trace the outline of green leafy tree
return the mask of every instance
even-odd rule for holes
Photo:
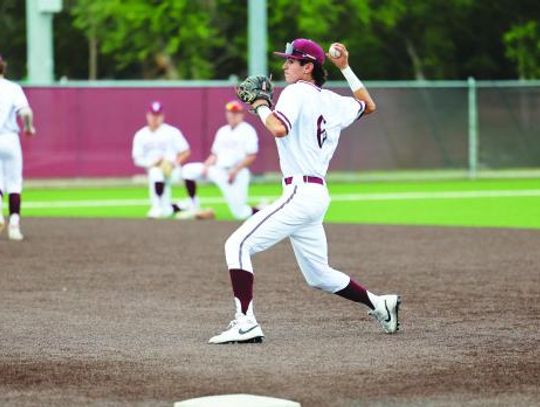
[[[8,63],[8,76],[13,79],[20,79],[26,77],[26,24],[24,16],[25,14],[24,2],[19,0],[2,0],[0,3],[0,25],[1,29],[0,42],[0,53]]]
[[[511,29],[504,34],[504,41],[506,48],[506,56],[516,64],[517,71],[520,79],[536,79],[540,78],[540,26],[537,21],[529,21],[525,23],[511,26]]]
[[[309,2],[280,0],[273,0],[271,4],[269,15],[272,47],[283,47],[284,42],[293,38],[305,36],[315,39],[325,47],[337,40],[346,44],[351,52],[350,63],[362,72],[362,77],[369,79],[425,79],[441,78],[455,73],[455,59],[456,51],[450,33],[453,28],[458,26],[465,16],[464,10],[470,9],[473,0],[450,0],[443,2],[436,0],[413,1],[397,0],[351,0],[339,1],[313,0]],[[280,61],[272,61],[271,65],[273,72],[280,71]],[[330,79],[341,79],[338,72],[330,68]]]
[[[269,66],[276,79],[281,79],[281,59],[273,57],[270,52],[283,49],[286,42],[299,37],[313,38],[326,48],[336,40],[345,43],[351,51],[351,64],[362,79],[463,79],[471,75],[481,79],[501,79],[537,77],[538,57],[536,46],[540,16],[540,2],[536,0],[495,0],[491,1],[455,0],[268,0],[268,32]],[[153,78],[204,79],[225,79],[234,74],[241,77],[247,74],[247,0],[63,0],[64,10],[54,16],[55,69],[57,77],[66,76],[72,79],[94,78],[127,79]],[[15,79],[24,78],[26,70],[26,45],[25,0],[1,0],[0,5],[0,25],[2,29],[0,52],[9,62],[9,76]],[[328,67],[330,79],[342,79],[338,70]]]
[[[118,68],[122,69],[133,63],[141,63],[143,76],[147,78],[162,77],[169,79],[195,79],[212,77],[214,73],[211,51],[222,42],[215,29],[210,23],[214,1],[166,0],[78,0],[71,11],[75,18],[74,25],[84,31],[92,47],[98,47],[103,54],[112,56]]]

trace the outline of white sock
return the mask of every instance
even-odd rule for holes
[[[375,308],[377,308],[377,305],[379,301],[379,297],[376,295],[367,290],[366,290],[368,297],[372,303]]]
[[[20,215],[18,214],[12,214],[10,217],[10,225],[18,226],[20,222]]]
[[[243,314],[240,300],[238,298],[234,297],[235,306],[236,312],[235,314],[237,319],[240,318],[246,318],[246,317],[250,319],[255,320],[255,318],[253,308],[253,301],[250,302],[247,311],[245,315],[244,312]]]

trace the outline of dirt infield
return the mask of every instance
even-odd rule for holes
[[[528,406],[540,404],[540,230],[474,229],[327,225],[331,265],[352,275],[376,292],[397,291],[402,295],[401,330],[398,335],[385,335],[361,306],[307,287],[300,274],[287,241],[254,258],[256,311],[267,338],[264,344],[211,346],[206,343],[209,337],[225,328],[232,316],[231,290],[224,262],[223,243],[237,223],[107,220],[24,219],[25,242],[7,242],[4,232],[0,239],[0,405],[15,406],[172,406],[173,401],[214,394],[247,393],[298,400],[305,407],[405,406]]]

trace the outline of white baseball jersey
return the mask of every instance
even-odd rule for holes
[[[17,114],[22,108],[29,107],[28,101],[20,85],[0,77],[0,190],[5,189],[9,193],[19,193],[22,191],[23,181],[22,175],[23,161],[22,151],[19,136],[19,127],[17,121]]]
[[[341,130],[347,127],[361,116],[365,109],[365,103],[352,97],[345,97],[331,91],[320,88],[310,82],[300,81],[286,87],[281,94],[274,113],[287,129],[287,136],[276,139],[282,174],[286,177],[294,175],[309,175],[324,178],[330,161],[337,147]]]
[[[189,149],[189,145],[186,139],[180,130],[163,122],[155,131],[151,131],[149,127],[145,126],[136,133],[133,140],[132,151],[132,156],[136,165],[141,167],[148,168],[155,164],[159,160],[164,158],[175,163],[176,156],[180,153]]]
[[[217,156],[216,166],[222,168],[231,168],[244,160],[247,155],[256,154],[258,151],[258,138],[255,130],[249,123],[242,122],[233,128],[229,125],[222,126],[216,133],[211,152]]]
[[[228,269],[240,269],[253,272],[251,256],[272,246],[283,239],[289,237],[300,269],[309,285],[333,293],[343,290],[350,282],[350,277],[340,271],[329,266],[327,241],[322,223],[330,201],[329,193],[324,183],[310,180],[307,176],[323,178],[326,174],[330,160],[338,144],[340,131],[360,117],[365,109],[365,102],[359,101],[352,97],[343,97],[331,91],[324,90],[308,82],[300,81],[286,87],[281,94],[273,113],[288,130],[288,134],[276,140],[282,173],[288,180],[283,183],[283,194],[278,200],[255,214],[244,222],[228,239],[225,246]]]
[[[20,85],[3,78],[0,78],[0,134],[11,133],[18,133],[20,129],[17,122],[17,112],[21,109],[30,105]]]

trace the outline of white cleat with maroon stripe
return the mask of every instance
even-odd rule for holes
[[[401,303],[401,299],[399,295],[382,295],[377,297],[377,301],[374,303],[375,309],[369,312],[368,314],[374,317],[381,325],[385,332],[391,334],[397,332],[399,329],[399,307]]]
[[[220,334],[213,337],[209,340],[210,344],[247,343],[262,343],[264,336],[263,332],[260,326],[257,322],[254,317],[249,317],[243,314],[237,314],[234,320],[230,322],[229,326]]]

